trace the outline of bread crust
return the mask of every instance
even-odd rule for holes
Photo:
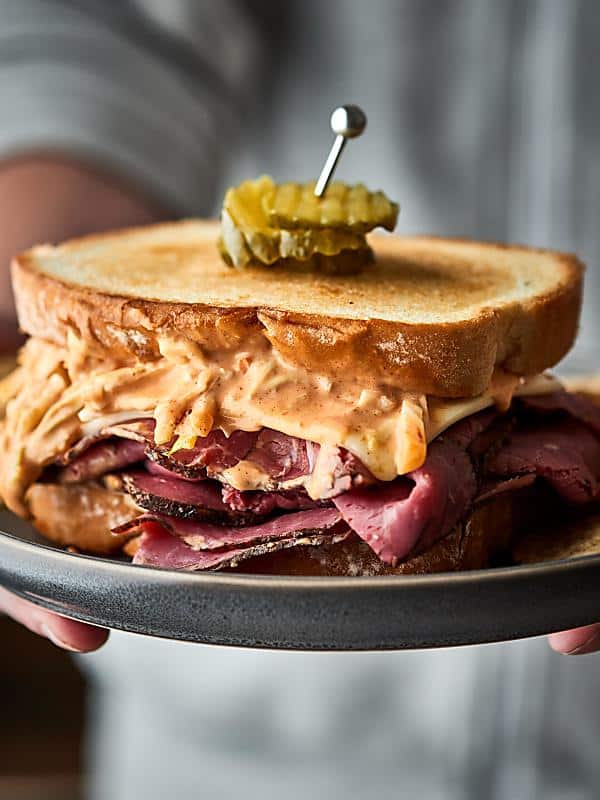
[[[571,347],[577,332],[581,302],[583,266],[575,256],[523,247],[421,237],[417,238],[387,237],[379,243],[376,236],[371,244],[384,260],[396,249],[417,259],[428,253],[426,263],[443,262],[447,249],[459,245],[474,265],[508,255],[516,259],[538,253],[557,274],[552,289],[518,301],[482,308],[472,318],[413,322],[378,318],[374,307],[372,317],[362,319],[302,311],[265,305],[217,305],[149,300],[106,293],[68,283],[43,273],[38,265],[47,249],[37,247],[17,257],[11,266],[20,325],[25,332],[63,345],[71,329],[93,347],[106,348],[125,360],[158,358],[157,336],[175,331],[204,346],[238,348],[254,335],[268,342],[290,362],[317,371],[335,374],[348,371],[377,381],[387,380],[407,390],[448,397],[472,397],[486,390],[495,366],[520,375],[533,374],[556,364]],[[80,248],[142,234],[136,229],[77,240],[62,248]],[[313,282],[326,294],[347,291],[350,278],[316,277]],[[157,237],[163,228],[173,234],[174,225],[147,228]],[[231,272],[228,280],[251,281],[250,277]],[[207,224],[208,236],[216,235],[216,229]],[[214,259],[209,248],[207,258]]]
[[[556,526],[540,525],[534,528],[524,537],[516,542],[513,552],[514,561],[521,564],[540,563],[550,561],[567,559],[600,554],[600,504],[596,504],[595,511],[590,514],[577,516],[571,519],[564,519],[560,525],[560,536],[554,535]]]
[[[111,555],[119,552],[131,534],[116,536],[111,533],[111,529],[131,519],[141,513],[129,496],[123,493],[110,491],[98,486],[77,484],[65,486],[51,483],[35,483],[28,489],[27,500],[34,526],[49,540],[62,547],[74,547],[79,551],[101,555]]]

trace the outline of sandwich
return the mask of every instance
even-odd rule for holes
[[[268,263],[259,263],[231,214],[223,230],[217,222],[188,220],[35,247],[13,260],[12,277],[20,327],[29,337],[19,355],[17,368],[0,384],[0,494],[5,504],[57,545],[87,553],[128,557],[138,564],[173,569],[312,575],[385,575],[469,569],[505,562],[524,531],[544,516],[584,518],[600,502],[600,409],[589,397],[568,391],[547,370],[559,362],[576,340],[584,269],[576,257],[558,252],[449,239],[384,235],[345,237],[337,255],[316,250],[277,251]]]

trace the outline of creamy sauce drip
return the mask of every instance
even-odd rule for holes
[[[91,354],[83,341],[71,334],[64,349],[34,338],[22,349],[20,373],[8,379],[11,387],[0,426],[0,491],[9,507],[22,512],[24,492],[44,468],[90,430],[130,417],[151,416],[156,420],[155,438],[159,445],[175,440],[174,450],[193,447],[196,438],[218,428],[228,434],[237,429],[251,431],[265,427],[317,443],[323,448],[322,464],[331,448],[346,447],[380,480],[389,480],[419,467],[425,461],[427,442],[457,420],[497,402],[507,408],[513,393],[556,391],[560,384],[542,375],[528,381],[496,372],[490,390],[476,399],[448,401],[408,392],[389,384],[363,386],[353,375],[344,374],[332,378],[287,364],[262,337],[246,341],[243,351],[222,350],[210,351],[180,336],[159,337],[160,359],[123,366],[106,352]],[[240,488],[260,488],[260,476],[242,468],[232,475],[232,484]],[[316,469],[310,481],[310,494],[317,497],[330,480],[325,469]]]

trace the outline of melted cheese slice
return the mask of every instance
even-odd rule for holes
[[[486,393],[470,399],[444,400],[429,397],[428,402],[427,442],[431,441],[452,425],[478,412],[495,405],[499,406],[501,410],[506,410],[514,396],[530,396],[547,394],[558,391],[563,388],[561,383],[553,376],[549,374],[540,374],[527,378],[517,378],[513,376],[500,376],[496,372],[490,388]],[[506,388],[506,382],[512,383],[513,387],[507,397]]]

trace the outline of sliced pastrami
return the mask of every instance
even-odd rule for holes
[[[350,525],[385,562],[393,564],[434,544],[467,515],[473,503],[544,478],[567,502],[582,503],[600,499],[600,411],[584,398],[560,392],[538,398],[520,398],[505,415],[492,408],[456,423],[430,445],[425,463],[420,469],[389,483],[376,483],[357,458],[341,448],[331,448],[331,471],[335,508],[315,507],[303,490],[278,489],[284,481],[312,473],[320,446],[265,429],[251,433],[238,431],[227,437],[218,430],[199,440],[193,450],[170,452],[170,445],[158,448],[153,442],[153,422],[148,419],[110,428],[113,436],[119,427],[153,460],[149,470],[125,477],[126,488],[150,514],[144,515],[147,524],[160,523],[172,537],[185,538],[186,546],[198,549],[239,550],[249,557],[247,549],[306,536],[324,536]],[[244,460],[252,461],[268,475],[275,491],[241,492],[206,477],[226,478],[220,473]],[[98,467],[85,470],[86,458],[96,464],[94,449],[108,444],[97,440],[66,469],[75,468],[73,481],[96,476]],[[325,529],[304,515],[334,513],[333,528]],[[256,525],[255,515],[288,512]]]
[[[385,562],[394,565],[414,551],[426,549],[449,532],[470,508],[477,491],[478,483],[469,454],[450,438],[442,437],[431,445],[425,464],[417,470],[389,484],[369,489],[355,489],[338,496],[333,501],[347,523],[374,551]]]
[[[182,540],[194,550],[210,550],[245,546],[315,534],[336,533],[348,530],[336,508],[322,508],[286,514],[261,523],[245,527],[236,527],[216,525],[205,522],[186,520],[160,514],[145,514],[114,529],[113,533],[118,534],[136,529],[144,522],[152,522],[159,523],[172,535]]]
[[[204,519],[236,525],[249,524],[276,512],[302,510],[320,507],[324,505],[311,500],[304,490],[300,489],[281,492],[269,492],[255,491],[243,492],[213,480],[189,481],[164,470],[155,475],[153,462],[145,462],[146,469],[152,464],[149,471],[128,472],[120,476],[122,486],[134,499],[139,506],[149,511],[168,514],[187,519]]]
[[[193,479],[206,476],[207,472],[212,473],[219,472],[233,466],[245,458],[258,438],[259,432],[234,431],[228,438],[221,430],[214,430],[206,437],[199,437],[193,449],[182,449],[171,453],[171,445],[165,446],[158,446],[153,443],[148,444],[147,456],[165,469],[189,479]]]
[[[289,436],[270,429],[261,429],[252,448],[243,458],[255,464],[273,479],[290,480],[309,474],[309,461],[307,453],[307,441]]]
[[[542,415],[555,414],[559,412],[583,423],[600,437],[600,407],[584,396],[564,391],[544,395],[523,397],[519,398],[519,404],[526,409]]]
[[[533,474],[547,481],[565,501],[576,504],[586,503],[600,498],[600,439],[590,427],[573,419],[558,419],[530,428],[515,430],[507,437],[505,442],[484,460],[484,473],[505,478],[528,474]]]
[[[291,511],[308,509],[318,507],[320,504],[312,500],[304,489],[295,489],[277,492],[265,491],[240,491],[228,485],[222,485],[222,495],[224,502],[234,511],[250,511],[256,514],[266,515],[278,511]]]
[[[492,425],[501,414],[495,409],[487,409],[460,420],[445,431],[440,439],[449,440],[453,442],[459,447],[464,450],[471,448],[479,449],[477,445],[480,438]]]
[[[123,487],[141,509],[162,514],[171,515],[182,519],[205,520],[232,525],[249,524],[256,521],[257,514],[251,511],[234,511],[223,501],[221,486],[218,482],[209,480],[194,482],[182,480],[175,477],[161,477],[142,470],[137,471],[124,473],[121,477]]]
[[[220,430],[213,431],[206,437],[198,439],[193,449],[169,453],[168,449],[151,446],[149,456],[163,467],[187,477],[194,477],[202,473],[217,478],[221,472],[235,466],[241,461],[250,461],[262,470],[270,479],[278,481],[289,480],[306,474],[309,469],[308,459],[306,454],[307,442],[269,429],[262,429],[254,432],[235,431],[228,437]]]
[[[199,475],[195,477],[188,477],[183,474],[174,472],[166,467],[162,466],[158,463],[150,459],[146,459],[143,465],[144,469],[149,473],[156,476],[169,479],[177,479],[186,482],[197,482],[207,480],[207,477],[204,471]]]
[[[97,442],[80,454],[68,465],[58,470],[56,477],[58,483],[78,483],[93,480],[105,474],[119,470],[144,460],[145,446],[137,442],[123,439],[111,439],[106,441]]]
[[[227,436],[220,430],[214,430],[206,437],[198,438],[194,448],[173,451],[173,442],[157,446],[154,441],[154,419],[139,419],[106,427],[94,437],[81,440],[58,462],[64,464],[87,457],[89,448],[108,437],[139,443],[140,448],[144,447],[148,471],[161,477],[177,477],[191,482],[211,477],[226,483],[224,472],[242,461],[249,461],[264,472],[266,488],[277,491],[286,490],[285,482],[310,474],[320,447],[316,444],[265,428],[252,432],[237,430]],[[357,457],[342,448],[332,449],[333,488],[330,495],[345,491],[355,485],[364,485],[375,481]],[[271,499],[268,504],[275,506]]]
[[[317,487],[320,498],[329,499],[348,491],[353,488],[372,485],[378,482],[375,478],[356,456],[344,448],[336,447],[328,447],[322,448],[317,444],[308,442],[309,472],[318,476]]]
[[[195,550],[180,539],[172,535],[160,524],[150,521],[142,522],[142,533],[133,561],[136,564],[179,570],[219,570],[227,567],[232,568],[247,559],[284,549],[300,546],[315,546],[327,543],[333,544],[344,540],[351,532],[347,529],[325,534],[306,534],[296,538],[286,538],[258,543],[245,547],[225,548],[214,550]]]
[[[536,474],[525,474],[518,476],[505,479],[501,478],[491,478],[486,480],[480,488],[475,499],[475,503],[480,503],[505,492],[518,490],[532,485],[536,480]]]

